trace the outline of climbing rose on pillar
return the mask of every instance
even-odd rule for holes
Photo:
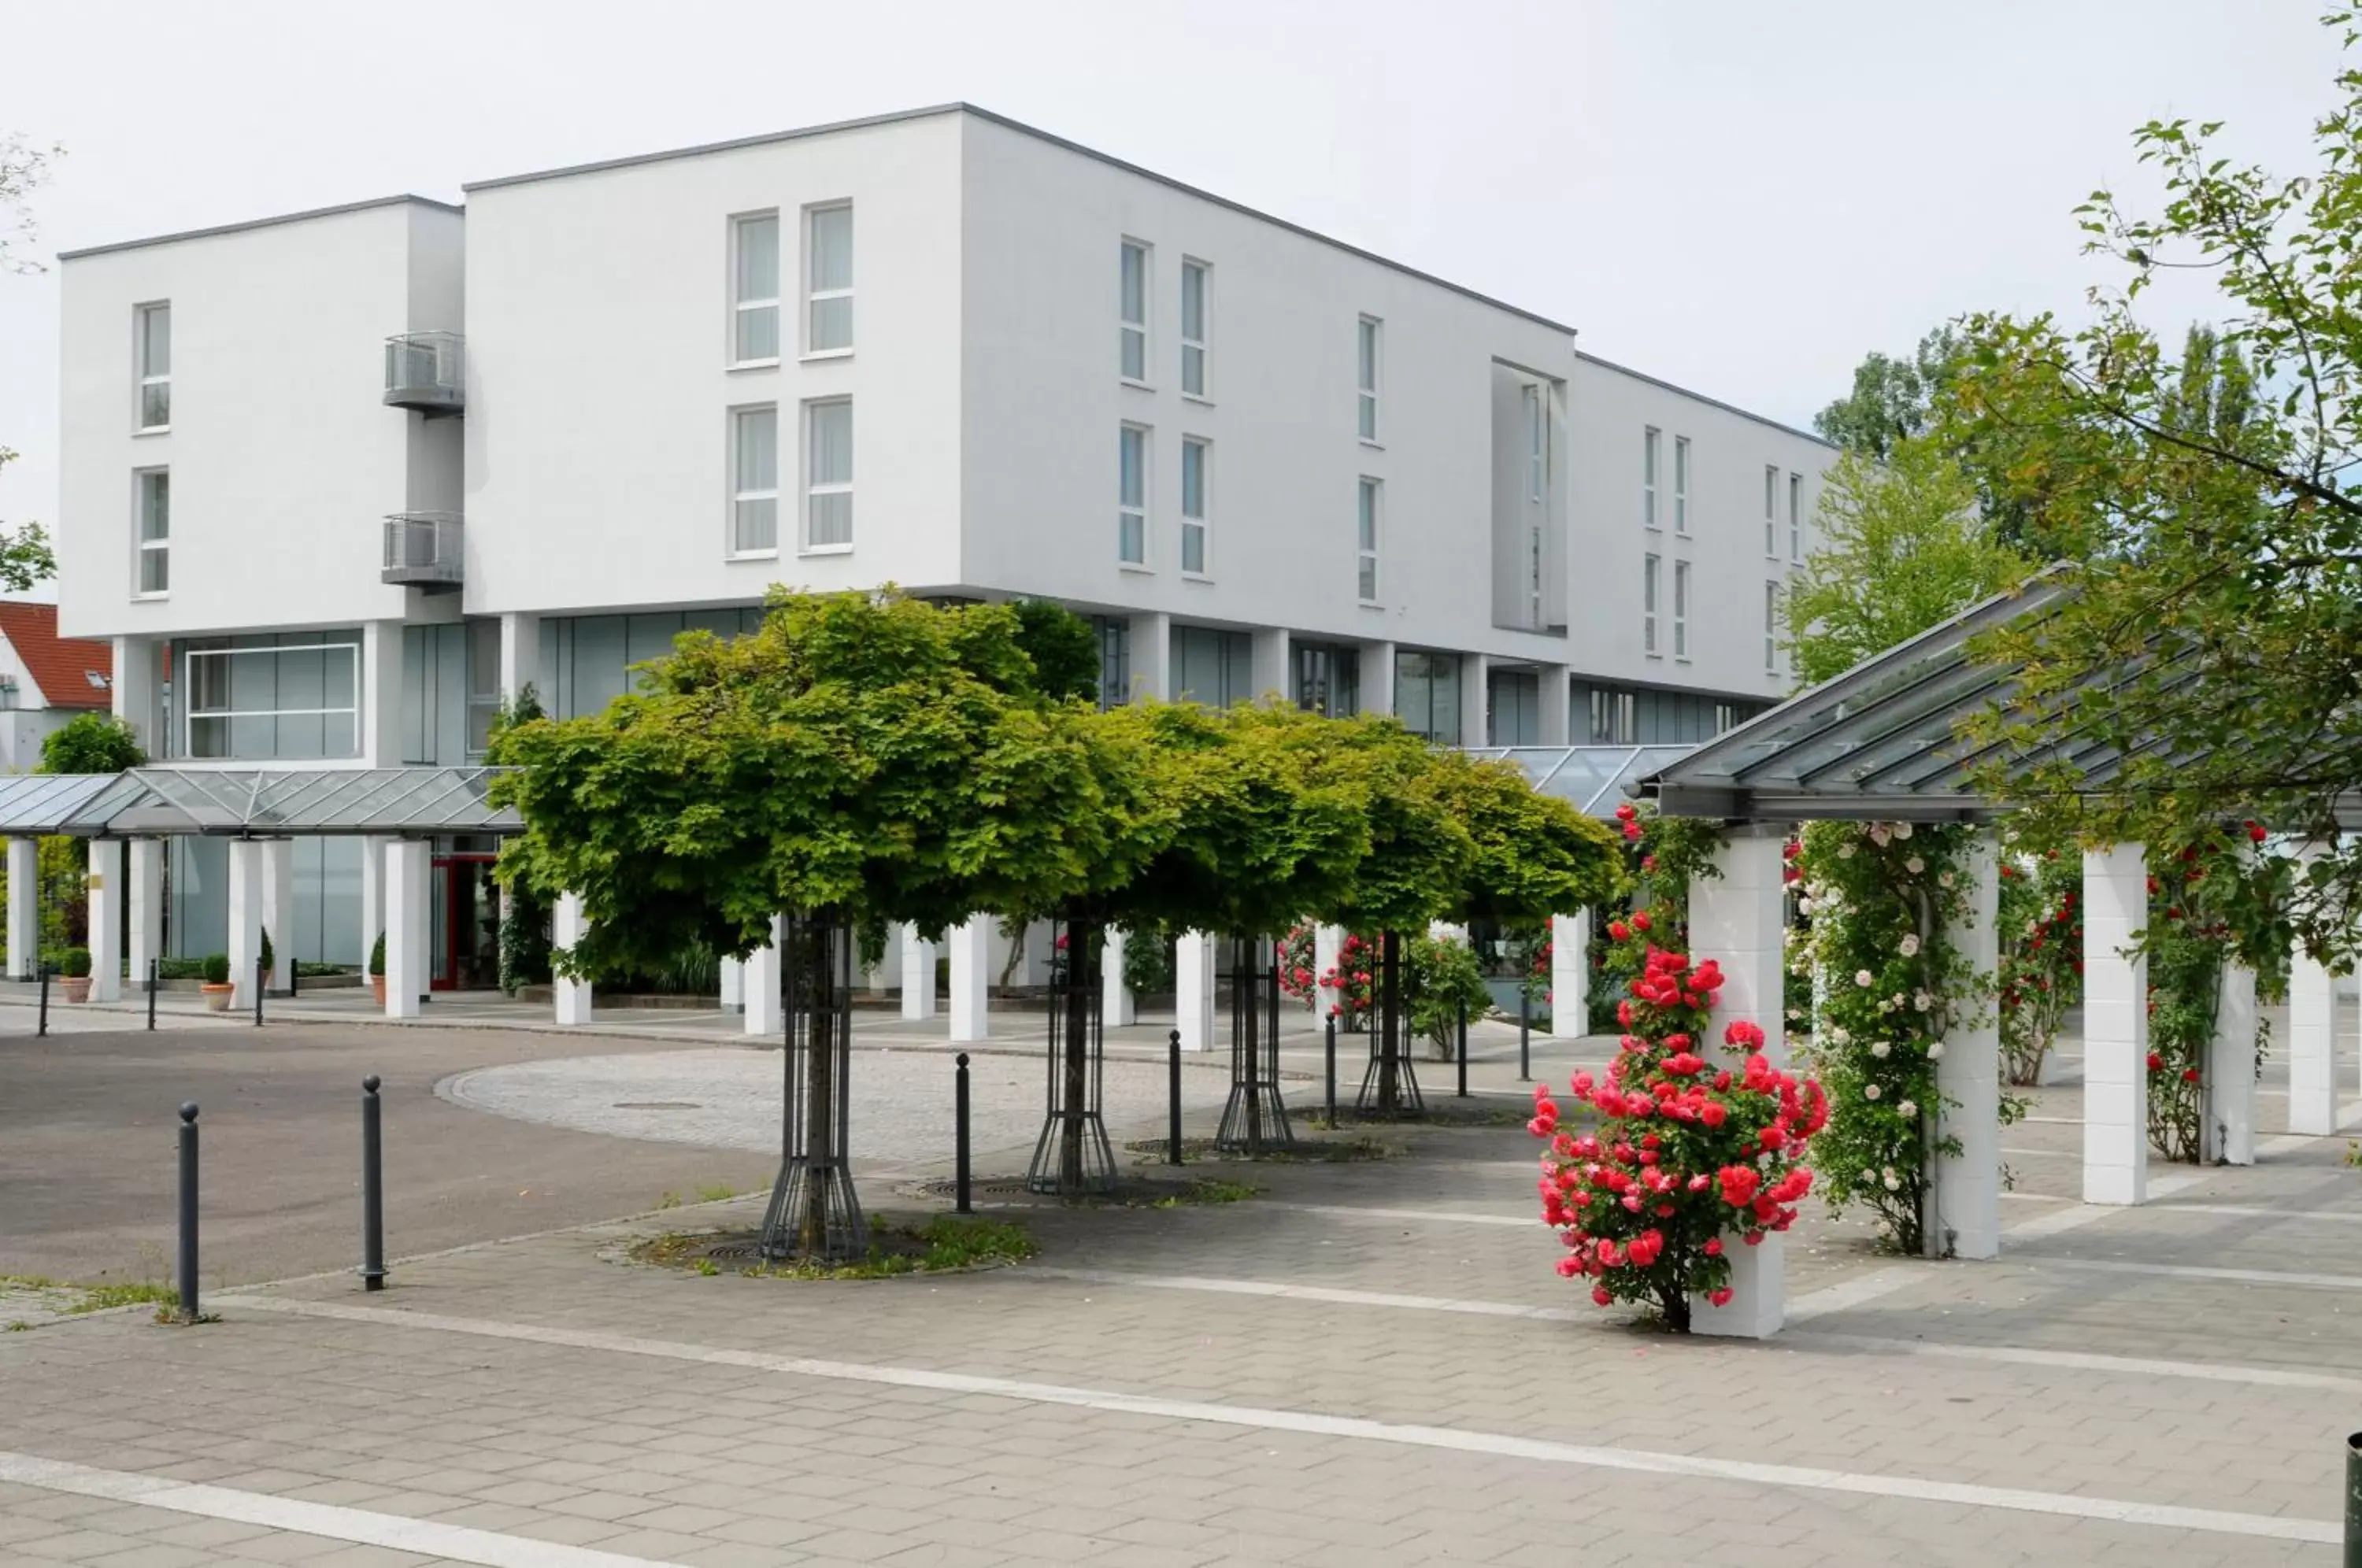
[[[1578,1071],[1569,1088],[1601,1115],[1595,1134],[1561,1131],[1559,1105],[1540,1085],[1529,1131],[1549,1144],[1539,1188],[1545,1222],[1559,1231],[1566,1251],[1556,1266],[1562,1276],[1589,1280],[1595,1303],[1633,1302],[1652,1308],[1671,1330],[1687,1333],[1694,1296],[1720,1305],[1729,1300],[1729,1246],[1759,1244],[1765,1234],[1788,1230],[1814,1176],[1802,1161],[1804,1143],[1827,1121],[1827,1101],[1817,1083],[1783,1074],[1763,1056],[1764,1032],[1750,1021],[1733,1021],[1721,1032],[1719,1051],[1709,1051],[1711,1014],[1723,977],[1715,965],[1648,944],[1646,933],[1627,929],[1613,940],[1643,944],[1646,954],[1619,1012],[1628,1029],[1603,1082]]]

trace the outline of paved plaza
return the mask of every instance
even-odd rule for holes
[[[333,1220],[349,1265],[348,1090],[359,1059],[408,1054],[389,1138],[390,1229],[407,1257],[378,1296],[341,1271],[266,1283],[249,1267],[206,1302],[218,1322],[170,1330],[126,1309],[0,1335],[0,1562],[169,1568],[270,1563],[749,1568],[812,1563],[2106,1563],[2235,1565],[2335,1562],[2345,1436],[2362,1423],[2362,1171],[2344,1163],[2348,1140],[2268,1136],[2256,1168],[2153,1167],[2155,1203],[2131,1211],[2081,1206],[2075,1062],[2003,1139],[2011,1175],[2003,1262],[1966,1265],[1896,1259],[1811,1204],[1788,1244],[1791,1328],[1770,1343],[1670,1340],[1597,1309],[1551,1271],[1553,1242],[1534,1219],[1531,1141],[1515,1122],[1514,1032],[1485,1032],[1471,1099],[1454,1122],[1382,1130],[1387,1160],[1203,1167],[1262,1189],[1246,1201],[1179,1208],[1022,1208],[1041,1256],[997,1272],[855,1283],[706,1277],[628,1262],[638,1238],[753,1224],[760,1198],[648,1209],[653,1159],[768,1164],[738,1129],[761,1123],[778,1053],[576,1034],[281,1025],[235,1039],[202,1030],[62,1037],[33,1046],[82,1062],[70,1123],[162,1166],[170,1112],[118,1127],[101,1113],[119,1097],[178,1096],[162,1061],[249,1084],[287,1181],[345,1181],[305,1199],[209,1143],[207,1235]],[[610,1166],[601,1223],[478,1206],[438,1253],[421,1215],[471,1161],[563,1148],[579,1169]],[[943,1173],[938,1128],[917,1121],[860,1165],[871,1209],[911,1216],[943,1207],[916,1179]],[[1014,1174],[1039,1067],[1014,1055],[980,1062],[987,1176]],[[893,1098],[946,1070],[937,1046],[861,1051],[855,1074]],[[22,1166],[0,1165],[0,1272],[14,1270],[29,1225]],[[1153,1135],[1162,1101],[1109,1065],[1119,1139]],[[0,1121],[0,1159],[72,1157],[39,1116]],[[1207,1063],[1189,1075],[1190,1130],[1208,1132],[1223,1078]],[[13,1034],[0,1047],[0,1083],[41,1085]],[[109,1203],[169,1205],[169,1172]],[[2279,1087],[2268,1066],[2258,1120],[2277,1129]],[[406,1168],[396,1127],[434,1145]],[[1602,1043],[1551,1048],[1553,1075]],[[2356,1087],[2349,1021],[2339,1082]]]

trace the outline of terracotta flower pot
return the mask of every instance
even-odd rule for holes
[[[60,980],[64,999],[68,1003],[83,1003],[87,1001],[92,984],[92,977],[88,976],[61,976]]]
[[[386,991],[386,978],[382,972],[370,976],[371,990],[376,1003],[381,1009],[384,1006]]]
[[[203,982],[200,987],[207,1010],[215,1012],[224,1012],[227,1010],[236,991],[236,986],[227,983]]]

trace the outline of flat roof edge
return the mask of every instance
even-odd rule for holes
[[[408,193],[210,226],[87,247],[59,252],[57,259],[61,262],[103,254],[215,237],[334,216],[399,204],[418,204],[455,215],[464,215],[464,206]]]
[[[1805,431],[1732,403],[1694,391],[1661,378],[1578,349],[1578,359],[1627,376],[1810,442],[1834,452],[1843,450],[1838,445],[1815,433]]]
[[[977,112],[965,103],[955,101],[779,131],[587,162],[462,183],[464,193],[720,153],[965,112]]]

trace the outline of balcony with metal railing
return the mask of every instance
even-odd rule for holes
[[[460,414],[464,405],[465,367],[464,336],[443,330],[400,334],[387,339],[385,347],[385,388],[382,400],[386,404],[421,412],[429,416]]]
[[[446,512],[414,512],[387,515],[383,521],[383,567],[381,579],[387,583],[421,587],[430,591],[456,590],[463,580],[463,521],[461,513]]]

